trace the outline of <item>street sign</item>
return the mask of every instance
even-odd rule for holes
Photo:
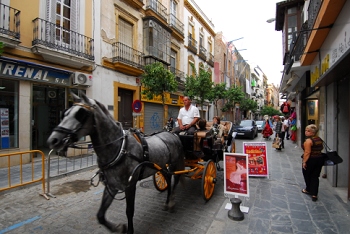
[[[138,113],[141,112],[142,108],[142,104],[140,100],[135,100],[132,104],[132,108],[134,112]]]
[[[142,115],[142,113],[138,113],[134,112],[132,114],[133,117],[140,116]]]

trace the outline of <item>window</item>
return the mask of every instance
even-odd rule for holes
[[[194,60],[192,56],[189,56],[188,61],[188,76],[195,76],[195,65]]]
[[[175,16],[177,16],[177,2],[175,0],[171,0],[170,3],[170,13],[174,15]]]
[[[118,23],[119,23],[118,28],[118,38],[119,42],[128,46],[132,48],[133,46],[133,25],[127,21],[122,18],[119,18]]]
[[[151,20],[145,20],[144,23],[143,31],[144,41],[143,39],[144,46],[144,50],[145,56],[147,56],[151,55],[159,60],[164,61],[167,63],[170,63],[170,59],[171,47],[170,48],[171,41],[170,37],[170,32],[168,31],[155,21],[150,19]],[[146,64],[149,64],[149,62],[154,62],[153,60],[148,62],[146,58]]]
[[[213,54],[212,53],[212,42],[208,40],[208,48],[207,48],[209,53]]]
[[[69,0],[65,0],[61,2],[62,1],[58,0],[56,3],[56,39],[57,41],[61,41],[68,44],[70,43],[70,32],[71,28],[70,23],[71,14],[70,13],[71,9],[70,2]]]
[[[176,70],[176,62],[177,52],[173,50],[171,50],[170,61],[170,66],[171,72],[175,73],[176,72],[175,68]]]
[[[298,25],[300,25],[300,23],[298,23],[300,20],[300,18],[298,14],[298,9],[297,7],[293,7],[287,10],[286,21],[286,47],[286,51],[290,51],[290,46],[293,40],[293,33],[296,33],[298,30]]]
[[[10,80],[0,79],[0,102],[1,126],[0,124],[1,132],[1,136],[0,149],[17,148],[18,146],[18,106],[19,108],[18,101],[18,82]]]
[[[47,6],[47,17],[46,15],[48,21],[55,24],[55,30],[50,31],[50,27],[51,26],[47,25],[48,30],[48,34],[47,36],[59,42],[66,44],[74,44],[74,39],[71,34],[71,31],[78,32],[78,24],[79,26],[78,18],[77,9],[79,9],[78,0],[46,0]]]
[[[195,39],[195,31],[194,27],[190,22],[189,24],[189,37]]]
[[[203,41],[204,43],[203,39],[203,35],[201,33],[199,36],[199,46],[203,46]]]

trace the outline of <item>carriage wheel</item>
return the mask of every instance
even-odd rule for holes
[[[209,201],[211,198],[214,192],[215,185],[217,180],[216,177],[216,168],[215,164],[212,160],[208,160],[205,166],[202,176],[202,191],[203,197],[205,201]]]
[[[158,191],[162,192],[166,190],[168,186],[166,180],[166,179],[162,173],[158,171],[159,172],[156,172],[153,176],[153,182],[155,187]]]

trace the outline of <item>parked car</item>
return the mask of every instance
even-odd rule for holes
[[[234,131],[237,132],[237,138],[240,137],[249,137],[250,139],[254,139],[258,134],[258,130],[256,122],[253,120],[242,120],[240,124],[234,126]]]
[[[263,128],[262,128],[264,121],[260,120],[258,120],[257,122],[256,120],[257,128],[258,128],[258,132],[262,132]]]

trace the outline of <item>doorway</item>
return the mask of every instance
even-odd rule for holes
[[[133,90],[129,90],[120,88],[118,88],[118,121],[122,123],[122,125],[125,130],[133,127],[132,105],[133,101]]]
[[[32,106],[32,116],[31,120],[32,134],[32,141],[31,150],[40,150],[44,152],[44,153],[49,150],[47,146],[46,141],[54,128],[58,125],[60,121],[60,117],[65,108],[65,88],[58,87],[54,87],[42,86],[33,85]]]

